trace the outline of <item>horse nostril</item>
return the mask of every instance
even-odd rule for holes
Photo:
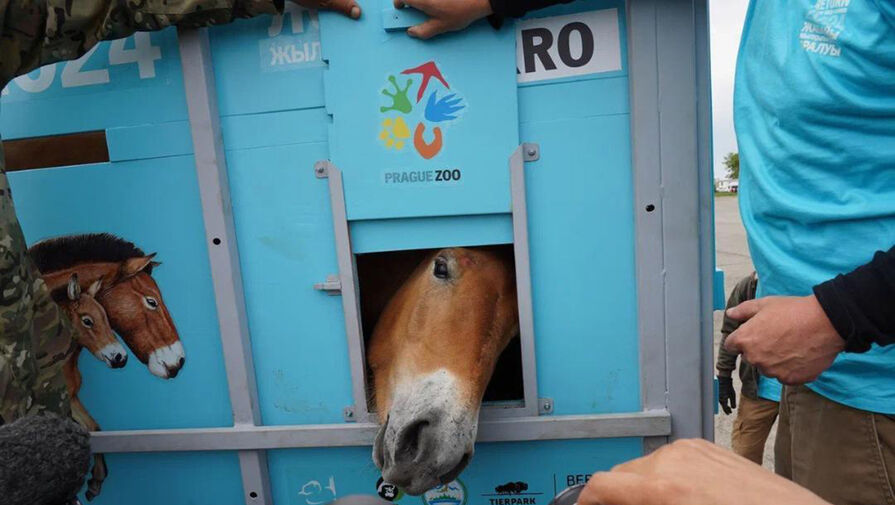
[[[185,362],[185,358],[184,357],[180,357],[178,361],[177,369],[181,369]]]
[[[117,353],[112,357],[112,368],[120,368],[126,365],[127,359],[127,354]]]
[[[166,367],[167,369],[168,378],[174,378],[178,375],[179,371],[179,367]]]
[[[395,452],[395,462],[400,461],[406,463],[415,461],[420,451],[421,439],[425,428],[429,426],[429,421],[425,420],[420,420],[412,423],[404,429],[397,444]]]

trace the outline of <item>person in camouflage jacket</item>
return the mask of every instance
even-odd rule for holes
[[[133,32],[159,30],[170,26],[195,27],[227,23],[235,19],[282,12],[284,0],[0,0],[0,88],[5,87],[12,79],[45,65],[79,58],[99,42],[130,36]],[[70,417],[70,403],[61,369],[73,350],[73,328],[51,297],[27,251],[27,245],[14,209],[12,192],[5,174],[2,152],[0,148],[0,425],[28,416],[48,412]],[[360,16],[360,8],[354,0],[296,0],[299,4],[310,8],[335,10],[356,19]]]
[[[733,383],[732,374],[736,367],[739,358],[739,376],[742,382],[740,404],[731,434],[731,445],[734,452],[758,464],[762,464],[764,447],[779,410],[779,402],[759,396],[759,369],[736,353],[725,348],[726,340],[742,323],[729,317],[725,312],[721,332],[722,337],[719,345],[716,366],[719,384],[719,403],[725,414],[730,414],[737,406],[737,398]],[[758,281],[757,274],[753,272],[738,282],[727,301],[727,310],[756,297]]]

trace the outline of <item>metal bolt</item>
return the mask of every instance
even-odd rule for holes
[[[354,413],[352,412],[354,411],[348,411],[347,413],[347,417],[352,418],[353,418]]]
[[[324,172],[324,168],[321,166],[320,166],[316,168],[316,173],[319,174],[323,174]]]
[[[537,150],[533,148],[529,148],[527,152],[527,155],[531,157],[533,157],[537,154]]]
[[[545,402],[544,405],[544,410],[549,412],[550,411],[552,410],[552,406],[550,402]]]

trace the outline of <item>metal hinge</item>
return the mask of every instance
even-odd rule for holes
[[[314,290],[322,291],[329,295],[333,296],[341,294],[341,283],[338,275],[333,274],[327,276],[325,281],[321,283],[314,283]]]
[[[540,151],[539,144],[535,143],[523,143],[523,160],[527,162],[537,161],[540,157]]]
[[[323,160],[315,163],[314,166],[314,173],[317,178],[327,178],[329,174],[329,167],[331,163],[329,160]]]

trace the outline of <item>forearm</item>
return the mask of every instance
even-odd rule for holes
[[[724,346],[729,333],[722,333],[722,336],[718,351],[718,357],[716,361],[716,368],[720,377],[731,377],[733,372],[736,368],[736,362],[739,354],[727,350]]]
[[[883,346],[895,343],[895,246],[887,252],[877,252],[869,263],[849,273],[838,276],[814,287],[815,296],[835,329],[846,342],[846,352],[866,352],[873,343]]]
[[[569,3],[575,0],[489,0],[492,13],[487,19],[496,29],[501,26],[505,18],[516,18],[524,16],[528,12],[564,3]]]
[[[569,3],[574,0],[490,0],[491,5],[494,15],[504,18],[507,17],[521,17],[528,12],[563,3]]]
[[[7,3],[0,12],[3,33],[0,42],[0,76],[4,81],[50,63],[78,58],[100,41],[126,37],[137,31],[154,31],[173,25],[193,27],[227,23],[237,18],[244,18],[266,13],[275,13],[282,10],[283,0],[147,0],[139,2],[132,0],[28,0]]]

